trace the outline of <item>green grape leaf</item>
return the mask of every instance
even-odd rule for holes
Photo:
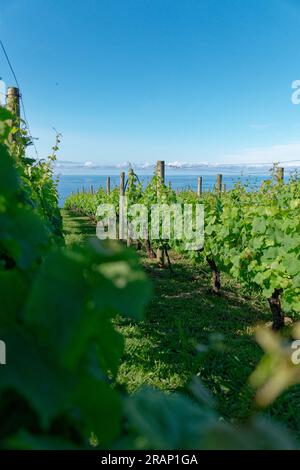
[[[46,350],[46,348],[38,346],[36,338],[26,333],[19,328],[15,327],[1,331],[1,337],[6,345],[6,365],[1,367],[0,384],[0,391],[13,389],[27,400],[31,407],[37,412],[41,422],[41,426],[47,427],[51,419],[64,409],[68,402],[69,394],[72,388],[72,382],[68,376],[52,361],[51,356]]]
[[[96,434],[100,446],[103,447],[110,445],[114,439],[116,439],[120,432],[121,422],[121,402],[117,392],[111,388],[108,384],[94,378],[86,376],[82,377],[78,385],[75,389],[73,399],[78,406],[80,410],[85,429],[85,433],[88,437],[92,432]]]
[[[11,324],[19,318],[24,305],[27,293],[27,284],[22,275],[18,271],[14,270],[10,270],[6,271],[0,271],[0,297],[1,301],[0,320],[0,326],[2,327],[6,324]]]
[[[167,395],[159,391],[146,388],[136,393],[132,396],[127,398],[125,404],[125,410],[130,427],[138,437],[143,437],[145,448],[158,449],[191,449],[200,448],[205,435],[209,430],[217,421],[215,412],[194,402],[187,397],[177,394]]]

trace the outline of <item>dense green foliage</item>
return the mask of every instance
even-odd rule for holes
[[[212,295],[207,288],[208,270],[203,264],[196,265],[181,256],[171,253],[173,273],[157,268],[155,260],[148,260],[142,255],[143,263],[154,283],[155,293],[146,310],[146,319],[138,322],[118,317],[114,323],[125,338],[125,350],[116,381],[132,393],[145,384],[169,392],[191,392],[186,388],[196,374],[214,394],[215,401],[198,381],[199,395],[208,398],[212,415],[217,417],[218,423],[233,422],[235,427],[225,425],[231,434],[230,438],[225,436],[223,432],[214,439],[216,429],[219,429],[213,418],[203,445],[222,448],[228,446],[232,448],[279,447],[283,445],[278,439],[285,431],[279,430],[267,417],[273,416],[283,423],[289,425],[295,436],[299,436],[299,415],[297,405],[299,398],[299,386],[289,391],[259,418],[255,418],[254,391],[247,383],[247,379],[260,360],[262,354],[253,337],[255,329],[261,319],[266,321],[268,317],[263,302],[255,295],[251,301],[246,290],[237,290],[235,282],[228,276],[224,275],[224,294],[219,297]],[[85,217],[64,210],[64,229],[69,244],[77,242],[86,243],[96,226]],[[180,420],[172,432],[172,443],[179,433],[184,439],[185,431]],[[259,434],[260,443],[250,437],[259,422],[264,427],[263,435]],[[139,402],[146,411],[148,406],[146,399],[140,398]],[[169,420],[177,424],[177,409]],[[155,394],[156,399],[165,399],[164,393]],[[262,378],[268,377],[268,369],[263,368]],[[156,420],[152,417],[151,428],[157,425]],[[140,433],[141,443],[145,441],[144,433]],[[160,436],[162,446],[167,437]],[[272,445],[269,440],[274,438],[274,431],[276,437]],[[133,417],[130,413],[127,419],[131,422]],[[152,446],[146,440],[145,447]],[[165,419],[162,425],[165,431]],[[144,396],[140,390],[139,397]]]
[[[286,184],[268,181],[257,191],[250,191],[238,184],[229,192],[206,192],[199,198],[191,191],[177,193],[163,185],[158,185],[156,176],[144,190],[130,182],[127,193],[129,204],[143,203],[150,212],[151,205],[158,202],[172,204],[203,204],[205,213],[205,238],[204,249],[197,251],[186,251],[185,246],[186,240],[150,240],[153,246],[159,245],[176,250],[198,261],[207,260],[216,275],[220,271],[228,272],[242,284],[253,290],[258,290],[267,300],[280,295],[284,311],[290,314],[300,314],[300,245],[299,241],[300,225],[300,180],[294,177]],[[95,195],[83,194],[71,195],[66,202],[66,207],[86,215],[90,214],[89,210],[92,206],[95,216],[98,203],[114,202],[117,211],[118,201],[115,188],[113,201],[110,195],[106,195],[101,188]],[[218,285],[213,288],[218,292]]]
[[[194,380],[188,394],[168,394],[146,388],[133,395],[127,395],[119,389],[116,381],[124,346],[123,338],[116,330],[113,322],[118,316],[139,319],[150,294],[149,284],[135,254],[120,244],[103,243],[92,237],[87,243],[65,246],[61,231],[61,222],[57,204],[57,193],[51,169],[52,154],[49,162],[38,162],[25,157],[25,147],[29,142],[25,132],[7,122],[14,118],[0,107],[1,118],[0,137],[0,289],[1,303],[0,322],[1,340],[6,342],[7,363],[0,368],[0,447],[18,449],[81,448],[91,445],[103,447],[136,448],[293,448],[298,446],[291,437],[270,422],[254,416],[249,422],[237,426],[220,420],[214,401],[198,380]],[[150,203],[154,192],[154,186],[141,196]],[[128,186],[133,198],[139,199],[141,189]],[[173,191],[161,188],[163,198],[174,197]],[[114,202],[118,199],[116,190],[109,196]],[[93,216],[92,209],[93,200],[90,196],[89,215]]]
[[[103,246],[96,239],[84,247],[65,248],[58,237],[57,196],[50,165],[31,161],[25,158],[19,143],[14,141],[9,145],[12,129],[6,122],[11,116],[1,108],[2,122],[0,148],[0,249],[1,337],[5,342],[7,350],[7,364],[1,367],[0,384],[1,398],[0,413],[2,425],[0,435],[2,447],[62,447],[87,445],[89,432],[96,432],[101,446],[106,445],[119,435],[121,423],[121,401],[118,393],[109,386],[117,371],[123,347],[122,337],[114,330],[110,320],[117,314],[139,316],[150,292],[148,283],[134,256],[120,247]]]

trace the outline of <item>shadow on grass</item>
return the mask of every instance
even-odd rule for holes
[[[218,411],[224,418],[236,420],[249,417],[254,407],[254,392],[246,382],[262,356],[262,352],[254,338],[254,331],[257,325],[269,321],[271,317],[267,304],[258,297],[244,291],[230,278],[223,276],[222,296],[216,297],[210,293],[210,273],[205,266],[195,266],[176,256],[173,263],[174,275],[167,270],[156,269],[154,262],[145,261],[146,269],[154,285],[154,296],[147,309],[144,321],[137,323],[130,322],[123,319],[119,320],[118,327],[126,337],[125,352],[118,379],[120,383],[132,391],[146,384],[168,391],[185,390],[194,375],[198,376],[215,396],[219,405]],[[288,390],[263,413],[277,419],[296,431],[296,436],[300,440],[300,386],[297,385]]]
[[[139,323],[120,318],[116,322],[117,329],[125,336],[125,350],[117,381],[131,392],[146,384],[168,391],[185,390],[194,375],[198,375],[207,387],[218,399],[220,414],[228,419],[238,419],[247,417],[253,409],[253,392],[247,384],[248,378],[262,356],[262,352],[255,342],[253,335],[256,325],[272,320],[266,302],[243,290],[230,278],[223,276],[221,297],[216,297],[210,293],[210,273],[206,266],[194,265],[176,255],[172,259],[173,275],[166,269],[158,269],[154,261],[142,260],[154,286],[154,295],[146,310],[145,319]],[[296,435],[300,437],[300,411],[297,405],[300,401],[300,386],[295,386],[282,395],[265,413],[277,418],[295,430]],[[62,210],[66,243],[83,243],[90,237],[95,235],[95,225],[87,218],[71,212]]]
[[[179,390],[186,387],[194,375],[198,375],[212,391],[224,400],[224,413],[230,401],[233,407],[238,394],[250,393],[245,385],[248,377],[262,355],[253,338],[254,329],[261,322],[265,322],[271,318],[266,307],[256,299],[250,301],[245,299],[229,279],[225,279],[222,295],[217,297],[210,293],[210,273],[202,266],[198,267],[190,264],[185,260],[176,259],[173,265],[174,274],[170,274],[168,269],[161,270],[156,268],[153,262],[146,261],[146,269],[152,279],[154,286],[154,296],[147,309],[144,322],[135,323],[122,319],[118,321],[118,327],[125,336],[126,340],[125,352],[118,380],[132,391],[145,383],[169,391]]]
[[[87,239],[96,235],[96,228],[95,223],[92,222],[91,219],[85,216],[78,215],[77,213],[68,210],[62,209],[61,212],[63,219],[63,231],[65,238],[66,244],[69,245],[75,243],[86,243]]]

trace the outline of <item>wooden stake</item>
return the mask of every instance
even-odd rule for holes
[[[6,102],[6,108],[12,113],[19,119],[20,117],[20,96],[19,89],[15,87],[10,87],[7,89]]]
[[[120,177],[120,196],[124,196],[125,194],[125,172],[121,172]]]
[[[161,182],[163,185],[165,178],[165,162],[163,161],[157,161],[157,175],[160,180],[160,184]]]
[[[106,184],[106,193],[109,194],[110,194],[110,177],[107,177]]]
[[[6,102],[6,106],[7,110],[11,112],[14,116],[14,119],[8,121],[8,125],[10,126],[17,125],[19,128],[20,122],[20,96],[19,89],[15,87],[10,87],[7,89]],[[7,140],[11,143],[16,142],[18,134],[10,134]]]
[[[164,184],[165,174],[165,162],[163,161],[157,161],[157,168],[158,186]],[[157,261],[159,265],[159,266],[164,267],[165,265],[165,256],[164,249],[162,248],[158,248],[157,251]]]
[[[123,223],[124,219],[124,215],[121,210],[121,203],[120,201],[119,218],[119,238],[120,240],[124,240],[124,234],[125,236]],[[120,187],[119,194],[120,200],[121,202],[121,197],[125,196],[125,172],[121,172],[120,177]]]
[[[128,190],[130,185],[132,181],[133,175],[134,173],[132,168],[130,168],[128,172],[128,177],[127,190]],[[129,247],[131,246],[131,242],[129,230],[128,229],[127,236],[127,247]]]
[[[218,174],[217,177],[216,190],[219,192],[221,192],[222,188],[222,174]]]
[[[202,194],[202,177],[200,176],[198,176],[197,183],[197,194],[199,198]]]

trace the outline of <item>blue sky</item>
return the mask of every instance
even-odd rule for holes
[[[300,77],[299,53],[300,35],[300,4],[297,0],[48,0],[1,0],[0,36],[6,47],[21,85],[32,134],[39,138],[37,145],[40,156],[46,156],[54,139],[53,126],[63,134],[60,160],[101,164],[131,162],[143,163],[157,160],[197,162],[264,162],[300,159],[300,107],[291,103],[291,83]],[[9,86],[14,82],[3,56],[0,54],[0,75]]]

